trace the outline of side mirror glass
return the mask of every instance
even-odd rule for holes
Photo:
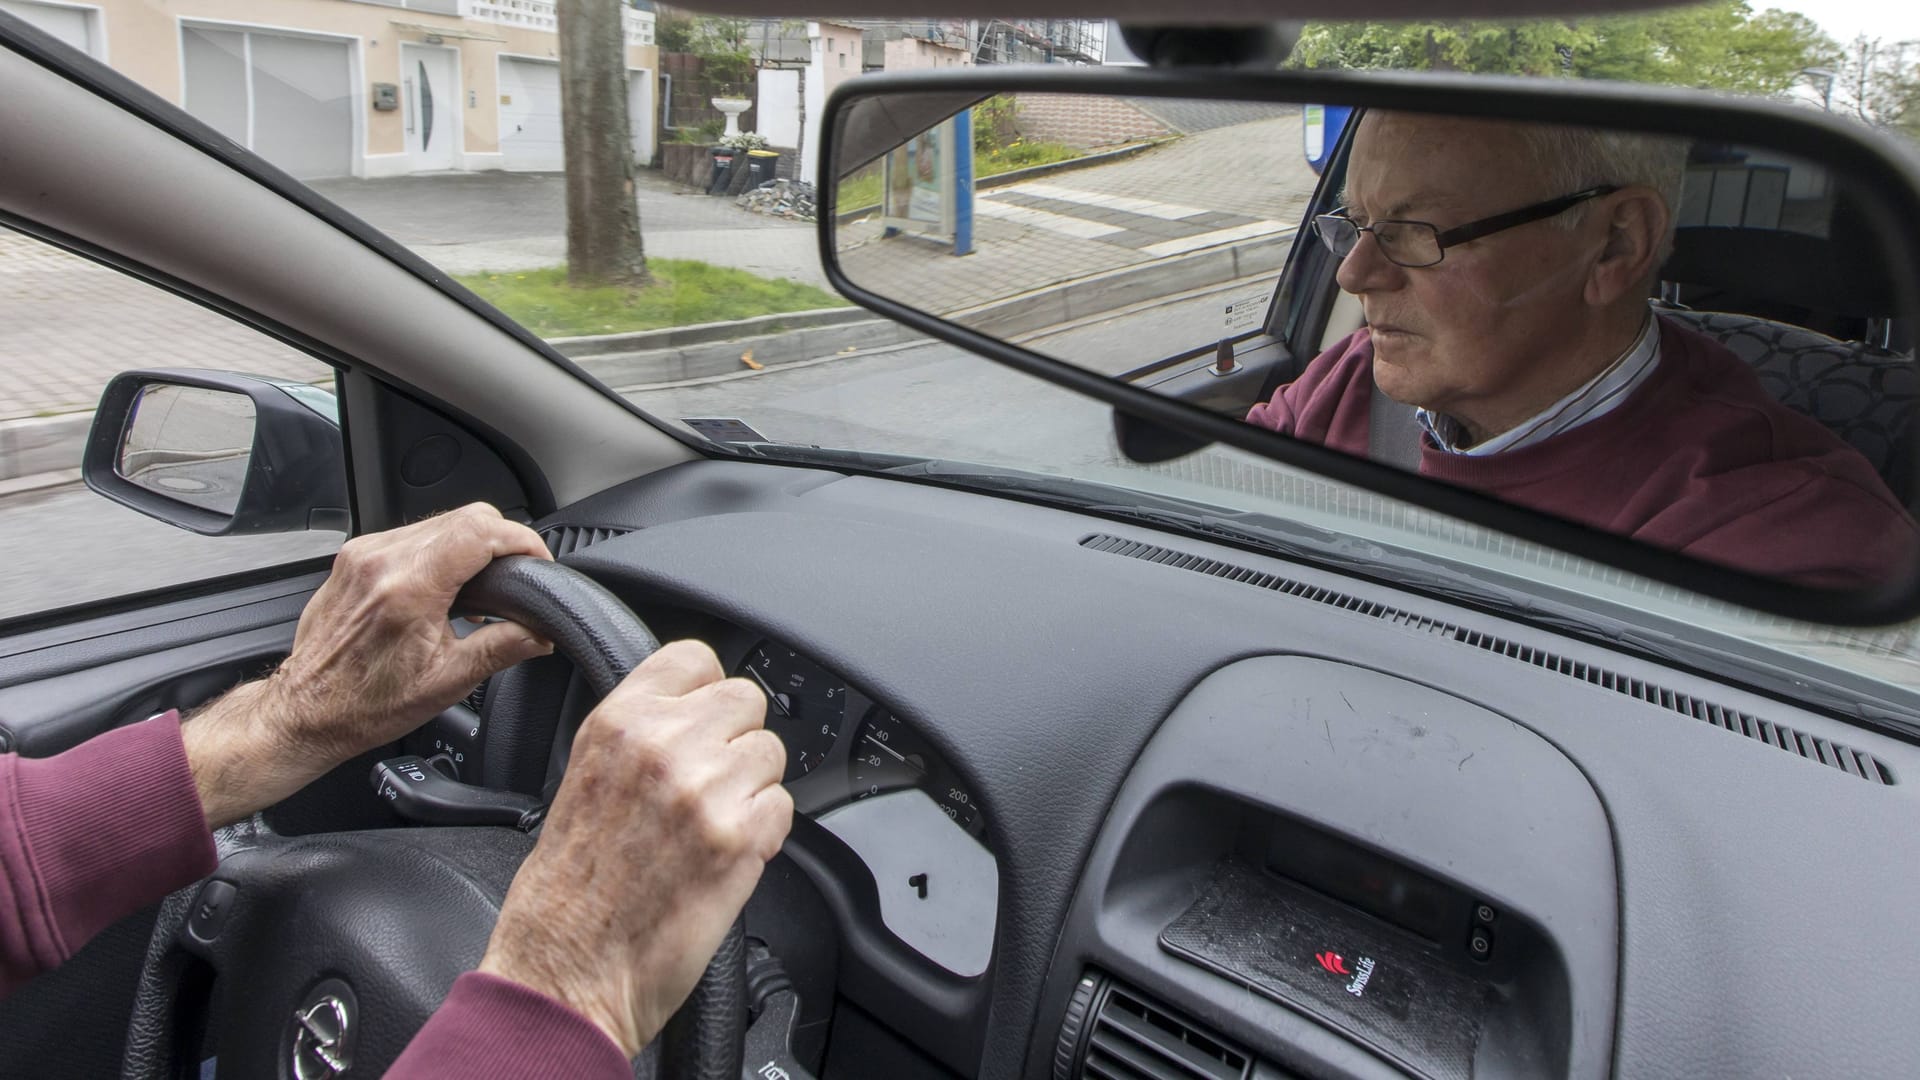
[[[334,396],[326,390],[302,384],[214,371],[165,370],[127,372],[109,382],[96,412],[83,462],[84,479],[93,491],[151,517],[206,536],[314,530],[350,531],[351,523],[345,488],[343,448]]]
[[[138,389],[114,466],[117,475],[144,491],[230,518],[238,507],[252,452],[256,414],[252,400],[244,395],[226,391],[164,383],[148,383]]]

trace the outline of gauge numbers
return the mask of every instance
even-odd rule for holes
[[[759,684],[769,699],[766,724],[784,742],[789,755],[784,781],[789,783],[807,774],[825,761],[839,735],[845,719],[847,686],[821,667],[791,649],[766,641],[749,653],[739,673]]]
[[[860,726],[850,749],[849,780],[854,801],[902,788],[917,787],[924,791],[950,819],[971,835],[979,836],[984,827],[984,818],[975,799],[927,742],[883,708],[872,708]]]

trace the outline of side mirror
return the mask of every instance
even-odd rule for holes
[[[83,476],[91,490],[148,516],[206,536],[318,530],[351,532],[343,447],[335,396],[328,390],[300,383],[217,371],[164,369],[125,372],[108,383],[94,418],[83,457]]]

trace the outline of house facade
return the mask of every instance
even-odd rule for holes
[[[0,0],[0,11],[16,15],[110,66],[301,179],[497,169],[552,172],[563,167],[557,39],[554,0],[44,0]],[[651,161],[656,144],[658,55],[652,11],[626,6],[623,13],[636,158]]]

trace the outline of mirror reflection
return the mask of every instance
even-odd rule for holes
[[[1261,427],[1724,565],[1808,585],[1857,588],[1906,574],[1920,556],[1911,422],[1916,393],[1911,316],[1888,271],[1891,241],[1840,172],[1766,147],[1579,127],[1307,105],[1023,94],[985,99],[912,92],[860,99],[845,111],[838,135],[834,251],[852,284],[951,321]],[[999,158],[1025,143],[1021,125],[1068,114],[1111,133],[1120,146],[1071,148],[1039,166],[1003,168]]]
[[[255,405],[243,394],[158,382],[141,388],[128,422],[116,466],[121,476],[145,490],[208,511],[231,516],[236,511],[250,459],[254,435]]]

